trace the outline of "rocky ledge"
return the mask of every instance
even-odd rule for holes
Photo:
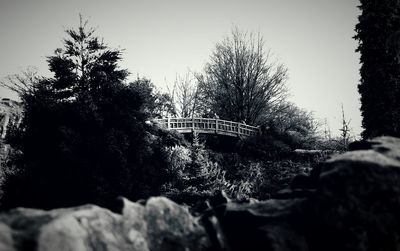
[[[221,196],[207,204],[199,215],[194,216],[189,213],[188,209],[162,197],[151,198],[144,203],[134,203],[122,198],[115,212],[92,205],[47,211],[19,208],[0,214],[0,250],[173,250],[280,250],[400,250],[400,139],[388,137],[380,137],[368,142],[359,142],[351,146],[351,151],[332,158],[313,170],[311,176],[300,176],[295,178],[291,187],[279,194],[274,199],[260,202],[254,201],[245,203],[231,202]]]

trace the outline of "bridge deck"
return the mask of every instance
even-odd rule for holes
[[[163,127],[169,129],[175,130],[181,133],[190,133],[194,131],[199,133],[214,134],[218,134],[230,136],[239,136],[245,137],[259,135],[259,127],[252,126],[242,123],[224,120],[213,118],[166,118],[164,119],[155,119],[154,121],[161,125]]]

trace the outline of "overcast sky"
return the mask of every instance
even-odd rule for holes
[[[132,73],[132,79],[138,75],[150,78],[156,85],[162,88],[167,83],[172,83],[177,74],[183,75],[188,71],[201,72],[216,44],[230,33],[232,26],[237,25],[241,30],[259,32],[264,38],[266,47],[271,49],[277,60],[286,65],[289,70],[290,99],[300,107],[313,111],[320,120],[327,119],[334,134],[338,134],[341,121],[341,104],[344,105],[346,116],[351,119],[350,125],[356,135],[361,131],[361,121],[357,88],[359,80],[359,56],[355,51],[358,43],[352,38],[355,34],[354,29],[359,12],[357,8],[358,0],[248,0],[244,1],[212,0],[162,0],[158,1],[146,0],[68,0],[0,0],[0,78],[19,72],[29,66],[37,66],[41,75],[48,75],[46,56],[51,55],[55,48],[61,47],[65,28],[76,27],[79,23],[79,12],[89,19],[89,24],[97,28],[97,34],[112,47],[124,49],[124,59],[121,65]],[[0,96],[15,98],[15,94],[0,88]]]

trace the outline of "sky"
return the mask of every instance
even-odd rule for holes
[[[78,26],[80,13],[89,20],[89,25],[97,28],[96,35],[103,38],[110,47],[124,49],[124,56],[121,66],[131,72],[131,80],[138,76],[150,78],[155,85],[165,90],[167,84],[172,85],[177,75],[184,76],[188,71],[201,72],[210,58],[216,44],[229,35],[235,25],[243,31],[260,33],[264,40],[266,48],[271,50],[275,60],[287,66],[289,75],[288,84],[290,92],[289,99],[300,107],[312,111],[319,120],[328,122],[332,134],[339,135],[342,120],[341,105],[343,105],[346,118],[350,119],[351,132],[356,136],[362,131],[359,96],[357,88],[360,79],[359,72],[359,54],[355,52],[358,43],[352,38],[355,34],[354,29],[359,13],[357,0],[197,0],[110,0],[0,0],[0,80],[11,74],[18,73],[32,66],[36,67],[41,75],[52,76],[47,67],[46,56],[52,55],[55,49],[61,47],[65,29]],[[16,94],[0,87],[0,97],[17,98]]]

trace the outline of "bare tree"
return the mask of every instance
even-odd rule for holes
[[[201,93],[204,97],[210,109],[222,118],[238,121],[243,121],[250,124],[262,124],[264,120],[271,108],[283,101],[287,95],[286,81],[287,77],[287,70],[285,66],[276,62],[272,61],[270,51],[265,51],[263,38],[258,34],[240,32],[238,28],[234,28],[231,33],[231,37],[226,37],[222,42],[217,44],[208,64],[205,67],[204,73],[197,76]]]
[[[31,93],[34,89],[36,83],[38,83],[41,78],[38,74],[37,69],[33,67],[30,67],[20,73],[6,76],[3,80],[0,81],[0,86],[4,87],[10,90],[16,92],[21,98],[23,94],[27,93]]]
[[[341,105],[342,119],[342,128],[338,129],[341,131],[341,135],[340,142],[343,149],[344,150],[346,150],[348,146],[351,137],[350,132],[351,134],[351,130],[349,126],[351,121],[351,119],[349,119],[347,120],[345,116],[343,104]]]
[[[169,89],[170,95],[175,103],[176,109],[178,116],[183,117],[192,117],[198,115],[199,105],[199,95],[198,86],[196,80],[191,72],[187,72],[184,77],[177,75],[172,89],[173,90]]]
[[[328,123],[328,121],[326,117],[324,120],[324,131],[323,133],[325,142],[326,141],[330,141],[332,139],[332,135],[330,127]]]

